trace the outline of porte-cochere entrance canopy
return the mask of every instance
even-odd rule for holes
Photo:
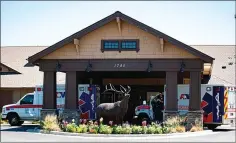
[[[201,75],[210,74],[214,58],[211,57],[175,39],[136,20],[118,11],[74,34],[62,40],[40,52],[28,58],[28,65],[32,64],[39,66],[40,70],[44,72],[44,96],[43,109],[56,109],[56,96],[55,92],[56,82],[56,72],[66,72],[66,95],[65,109],[70,109],[70,112],[77,109],[77,85],[81,82],[84,77],[83,75],[88,72],[94,74],[104,72],[114,72],[118,73],[131,72],[141,72],[145,73],[158,72],[166,72],[165,83],[167,87],[167,98],[165,111],[169,113],[177,112],[178,110],[176,97],[177,93],[177,85],[178,83],[177,76],[180,71],[188,71],[190,74],[190,92],[191,96],[189,110],[192,111],[200,111],[200,95]],[[104,75],[100,74],[100,76],[95,78],[101,81]]]

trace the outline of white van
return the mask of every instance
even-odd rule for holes
[[[22,125],[25,121],[35,121],[40,120],[40,112],[42,108],[43,96],[43,87],[41,84],[40,86],[36,86],[35,91],[32,93],[28,93],[21,98],[17,103],[3,106],[2,111],[2,119],[7,119],[8,121],[11,126],[18,126]],[[78,99],[78,103],[84,103],[79,105],[78,109],[79,108],[82,114],[83,113],[88,113],[88,115],[84,118],[90,119],[94,119],[96,115],[95,114],[95,110],[97,103],[97,99],[96,99],[99,92],[97,86],[88,84],[80,84],[82,85],[78,85],[78,91],[79,95]],[[65,100],[65,85],[57,85],[57,108],[59,112],[59,114],[63,112]],[[91,96],[88,99],[87,96]],[[88,105],[93,104],[92,106]],[[95,102],[91,102],[91,100],[93,101]],[[92,109],[88,108],[92,107]]]

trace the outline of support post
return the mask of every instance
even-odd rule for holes
[[[192,126],[193,125],[194,125],[197,121],[199,125],[203,126],[203,115],[201,109],[201,72],[199,71],[193,71],[195,72],[190,72],[190,91],[189,108],[188,117],[187,130],[190,130]]]
[[[63,115],[62,113],[61,119],[68,122],[72,122],[73,118],[74,119],[76,124],[79,124],[80,113],[78,109],[78,85],[77,72],[75,71],[70,71],[66,72],[66,87],[65,104],[65,109],[63,111]]]
[[[177,71],[173,71],[169,72],[170,71],[166,72],[166,90],[165,88],[166,92],[166,105],[164,113],[164,120],[168,120],[166,119],[173,117],[178,116],[178,108],[177,91]]]
[[[41,112],[40,111],[41,116],[41,120],[44,120],[46,116],[50,114],[57,115],[58,115],[57,111],[56,100],[56,72],[50,71],[45,71],[44,73],[43,90],[43,104]]]

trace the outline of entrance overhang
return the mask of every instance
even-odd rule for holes
[[[189,71],[203,71],[203,65],[204,65],[202,60],[194,59],[86,59],[75,59],[71,60],[67,59],[63,60],[52,60],[47,59],[43,60],[39,60],[39,70],[42,71],[55,71],[59,72],[74,71],[85,71],[89,72],[96,71],[145,71],[149,72],[156,71]]]

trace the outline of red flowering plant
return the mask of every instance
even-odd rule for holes
[[[87,120],[85,118],[83,121],[83,124],[86,124],[87,122]]]
[[[113,125],[113,121],[109,121],[109,125],[112,126]]]
[[[66,122],[64,119],[60,125],[60,128],[64,131],[66,131],[66,128],[68,124],[67,120]]]
[[[142,126],[147,126],[147,121],[142,121]]]

